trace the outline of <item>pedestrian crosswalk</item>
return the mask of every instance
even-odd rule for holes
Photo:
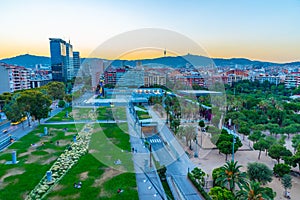
[[[149,139],[150,143],[161,143],[161,140],[159,139]]]

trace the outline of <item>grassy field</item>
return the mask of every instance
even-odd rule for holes
[[[127,133],[128,128],[126,123],[119,124],[95,124],[93,128],[94,132],[90,144],[90,153],[82,157],[79,161],[76,166],[72,168],[48,196],[48,200],[63,199],[80,199],[84,200],[87,199],[91,200],[98,199],[129,199],[131,200],[138,199],[138,194],[137,190],[135,174],[126,171],[133,170],[132,156],[130,150],[129,136]],[[73,183],[78,183],[80,180],[82,183],[82,188],[78,189],[73,187]],[[118,159],[122,160],[122,164],[118,165],[114,165],[113,161]],[[117,191],[120,188],[125,191],[119,194],[118,195]]]
[[[11,200],[15,200],[22,199],[32,190],[45,174],[47,170],[51,167],[53,163],[71,141],[74,134],[78,134],[75,125],[47,125],[50,135],[41,137],[40,136],[44,129],[45,125],[40,125],[33,131],[11,145],[8,149],[1,153],[0,158],[0,199]],[[17,158],[19,162],[15,165],[5,165],[4,163],[11,160],[11,154],[12,150],[17,151]],[[59,141],[59,146],[56,145],[56,141]],[[35,143],[35,147],[30,145]],[[67,131],[63,130],[67,127]]]
[[[70,107],[66,108],[62,111],[48,120],[46,121],[49,122],[60,122],[69,121],[80,120],[90,120],[89,113],[92,109],[93,108],[75,108]],[[66,112],[68,112],[68,117],[66,117]]]
[[[131,149],[129,141],[131,137],[127,134],[128,130],[127,123],[121,123],[117,124],[100,124],[100,126],[96,124],[94,128],[95,132],[92,136],[89,149],[92,150],[94,156],[108,166],[113,166],[117,169],[123,171],[134,171],[132,160]],[[120,159],[123,165],[115,165],[115,161]]]
[[[66,108],[62,111],[48,120],[46,121],[49,122],[62,122],[78,120],[94,120],[90,117],[89,113],[94,109],[90,108],[74,108],[68,107],[70,108]],[[96,115],[95,119],[100,120],[126,120],[126,112],[125,107],[98,107],[96,111]],[[69,117],[66,117],[66,112],[68,112]]]
[[[135,174],[131,173],[134,169],[131,155],[127,123],[121,123],[117,124],[94,124],[92,138],[90,144],[90,153],[83,156],[78,162],[63,178],[50,193],[47,199],[108,199],[138,199],[138,195]],[[15,200],[24,199],[29,192],[36,186],[58,157],[71,142],[74,134],[77,134],[77,129],[82,129],[83,124],[69,125],[41,125],[12,145],[0,155],[0,200]],[[105,108],[99,109],[99,112],[119,112],[122,119],[126,119],[125,108],[118,107],[116,108]],[[11,153],[14,149],[17,153],[19,162],[15,165],[5,165],[4,163],[11,160]],[[67,108],[56,116],[53,121],[64,121],[65,111],[71,112],[71,108]],[[73,187],[73,183],[82,181],[82,188],[78,189]],[[48,127],[48,136],[42,136],[45,126]],[[84,114],[87,110],[81,109],[78,114]],[[120,188],[125,191],[118,195],[117,191]],[[121,160],[121,164],[114,164],[117,159]],[[59,145],[55,144],[59,140]]]
[[[100,120],[126,120],[126,112],[125,107],[99,107],[97,110],[98,115],[97,119]]]
[[[95,200],[98,199],[129,199],[131,200],[138,199],[138,195],[136,187],[136,183],[135,174],[129,173],[120,173],[119,171],[115,170],[109,168],[98,160],[91,154],[87,154],[81,158],[76,166],[71,169],[68,173],[54,189],[48,196],[48,200],[63,199]],[[82,183],[82,188],[78,189],[73,187],[73,183],[78,183],[80,180]],[[119,194],[118,195],[117,191],[120,188],[125,191]]]
[[[66,108],[54,116],[48,120],[46,121],[49,122],[53,122],[68,121],[74,121],[73,117],[69,115],[69,117],[66,117],[66,112],[68,112],[70,114],[72,111],[72,107],[67,107],[69,108]]]

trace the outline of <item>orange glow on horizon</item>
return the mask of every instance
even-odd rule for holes
[[[244,52],[246,51],[239,51],[236,49],[228,49],[226,52],[225,49],[212,48],[208,51],[208,55],[203,55],[212,58],[222,58],[226,59],[235,58],[246,58],[246,59],[263,61],[279,63],[284,63],[298,61],[300,60],[300,56],[295,54],[295,55],[284,56],[277,53],[273,49],[273,51],[267,48],[257,49],[259,50]],[[75,48],[74,51],[79,51],[81,58],[94,57],[104,59],[113,60],[117,59],[124,60],[132,60],[151,59],[155,58],[164,57],[164,49],[147,49],[135,50],[131,52],[128,52],[116,58],[108,55],[107,53],[105,56],[98,55],[100,56],[91,56],[91,51],[88,49],[83,49],[86,51],[81,51]],[[21,55],[27,54],[50,57],[50,50],[47,48],[42,48],[38,50],[32,50],[32,48],[27,48],[23,45],[15,46],[17,45],[12,45],[0,51],[0,59],[10,58]],[[166,56],[169,57],[169,56],[173,57],[187,55],[185,54],[181,55],[171,52],[166,49]],[[270,54],[266,56],[266,51]],[[200,55],[195,53],[191,53],[195,55]]]

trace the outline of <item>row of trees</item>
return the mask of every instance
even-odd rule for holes
[[[28,90],[18,91],[14,93],[4,93],[0,95],[0,99],[2,100],[3,106],[3,110],[6,115],[8,119],[14,122],[20,121],[22,118],[27,117],[29,127],[30,125],[30,120],[38,120],[39,124],[41,119],[47,118],[50,111],[50,106],[53,100],[67,98],[69,101],[70,99],[69,95],[65,95],[65,84],[58,82],[52,82],[44,86],[36,89],[32,89]]]
[[[214,169],[212,175],[213,177],[214,187],[210,189],[209,195],[211,196],[213,200],[241,199],[256,200],[262,199],[271,200],[275,198],[276,194],[271,188],[263,186],[272,181],[273,171],[264,164],[255,162],[256,163],[249,163],[247,167],[247,171],[243,172],[239,169],[243,166],[237,164],[237,162],[229,161],[223,166],[219,168]],[[283,175],[282,179],[282,185],[286,191],[292,187],[291,177],[288,173]]]

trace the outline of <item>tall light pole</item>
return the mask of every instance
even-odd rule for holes
[[[198,149],[197,151],[198,142],[197,138],[198,134],[197,126],[195,127],[196,135],[196,146],[195,150],[194,157],[198,157]]]
[[[234,162],[234,147],[236,140],[236,138],[235,133],[236,135],[235,130],[235,124],[234,126],[233,136],[232,149],[232,162]]]
[[[149,150],[150,156],[149,154],[150,158],[150,170],[152,167],[152,161],[151,163],[152,157],[152,153],[151,155],[152,151],[152,147],[150,141],[149,144]]]

